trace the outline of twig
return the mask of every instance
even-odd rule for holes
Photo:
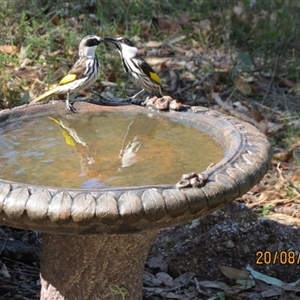
[[[195,80],[195,82],[191,84],[186,86],[183,88],[179,90],[174,92],[173,94],[175,95],[181,93],[194,87],[198,85],[200,85],[209,77],[214,75],[216,73],[210,73],[206,74],[201,80]]]
[[[197,291],[200,295],[206,296],[210,296],[211,295],[205,292],[206,291],[201,290],[199,282],[197,278],[195,277],[190,280],[190,281],[194,283]]]
[[[275,109],[269,107],[257,101],[256,100],[255,105],[256,105],[260,106],[265,109],[277,114],[285,118],[288,116],[284,113]]]
[[[278,60],[279,56],[277,53],[275,60],[275,66],[272,74],[271,81],[269,83],[268,88],[265,94],[264,95],[262,102],[264,102],[266,98],[270,91],[274,81],[277,70],[278,64]]]
[[[212,93],[212,97],[222,109],[226,110],[229,113],[235,117],[252,124],[258,128],[259,128],[259,124],[253,119],[245,115],[234,110],[233,110],[232,106],[229,105],[221,99],[218,93]]]

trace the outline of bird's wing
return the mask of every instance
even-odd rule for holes
[[[85,57],[81,58],[74,64],[74,65],[67,75],[63,77],[59,83],[59,85],[63,85],[74,81],[77,79],[82,78],[84,74],[86,71],[86,62],[87,58]]]
[[[162,85],[162,84],[161,80],[159,76],[145,60],[141,59],[141,64],[139,65],[142,70],[151,80],[160,85]]]
[[[67,75],[64,76],[59,83],[59,85],[52,89],[42,94],[42,95],[30,102],[30,104],[32,104],[42,100],[45,98],[50,96],[58,92],[60,88],[60,86],[74,81],[77,79],[81,78],[84,74],[86,70],[86,57],[84,57],[77,60],[77,61]]]

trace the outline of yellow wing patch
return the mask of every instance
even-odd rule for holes
[[[150,72],[150,76],[151,80],[152,80],[160,85],[162,84],[161,81],[161,80],[157,73],[153,72]]]
[[[67,75],[63,77],[59,83],[61,85],[62,85],[75,81],[77,76],[76,74],[67,74]]]

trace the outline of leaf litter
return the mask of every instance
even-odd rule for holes
[[[146,59],[160,74],[167,91],[186,104],[207,106],[250,123],[266,134],[276,144],[271,170],[259,184],[229,207],[199,221],[193,228],[191,224],[164,230],[158,236],[147,259],[144,276],[144,299],[225,299],[229,297],[236,299],[249,299],[255,295],[261,299],[298,299],[300,294],[299,287],[299,267],[295,264],[256,265],[255,260],[257,251],[294,251],[295,255],[299,255],[300,246],[298,241],[300,222],[300,200],[299,141],[285,142],[285,134],[288,127],[300,128],[298,119],[299,105],[299,84],[280,70],[284,63],[279,55],[273,55],[274,61],[265,61],[246,50],[225,46],[226,40],[220,20],[224,17],[230,25],[235,21],[250,29],[248,39],[261,21],[269,17],[271,21],[276,22],[276,11],[272,13],[262,10],[252,15],[248,13],[242,3],[229,5],[222,11],[213,11],[214,19],[205,19],[198,20],[183,13],[175,17],[162,14],[153,17],[151,22],[143,21],[141,34],[144,38],[134,38],[135,42]],[[13,107],[16,103],[10,99],[20,99],[24,102],[39,94],[49,83],[44,81],[51,67],[53,72],[52,82],[61,77],[72,64],[78,49],[38,49],[31,58],[27,48],[13,45],[7,40],[0,45],[1,55],[18,56],[18,68],[8,61],[4,63],[9,79],[0,82],[0,92],[1,108]],[[20,231],[1,227],[2,232],[1,263],[0,275],[3,279],[0,288],[3,299],[12,299],[12,295],[22,291],[23,299],[37,299],[39,287],[38,269],[40,236],[28,232],[22,238],[24,244],[19,244],[16,250],[8,241],[20,240]],[[65,37],[82,31],[84,22],[91,21],[98,32],[103,32],[98,19],[92,12],[95,8],[89,7],[87,13],[82,13],[77,17],[67,15],[68,5],[64,3],[61,14],[48,13],[49,20],[56,27],[67,24],[63,34],[50,33],[57,44],[65,45]],[[119,53],[103,53],[106,64],[103,74],[103,82],[95,88],[114,97],[121,92],[124,84],[117,85],[113,79],[120,78],[120,82],[127,82],[126,75],[116,71],[116,65],[108,62],[110,58],[115,59]],[[167,34],[168,38],[159,41],[150,33],[154,25],[158,32]],[[19,40],[16,25],[7,15],[5,21]],[[210,41],[220,35],[224,41],[219,47],[211,47]],[[34,65],[37,58],[41,58],[46,62],[41,66]],[[35,13],[28,10],[26,17],[31,20]],[[47,31],[39,28],[45,39],[49,38]],[[52,58],[62,58],[58,63]],[[84,9],[80,3],[78,11]],[[200,35],[203,40],[195,39]],[[287,51],[286,55],[293,55]]]

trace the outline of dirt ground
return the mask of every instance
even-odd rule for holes
[[[282,253],[290,251],[299,256],[300,242],[299,219],[280,215],[274,215],[277,220],[270,218],[258,218],[255,212],[242,203],[236,201],[226,207],[202,219],[195,220],[187,224],[162,230],[157,237],[152,247],[145,265],[144,280],[144,300],[173,299],[300,299],[300,294],[297,288],[287,291],[282,291],[270,297],[265,297],[267,289],[272,289],[272,283],[268,285],[265,282],[263,287],[258,287],[258,280],[255,287],[237,289],[236,281],[225,276],[218,266],[233,267],[244,271],[248,264],[255,270],[265,275],[271,276],[287,283],[294,282],[299,279],[300,269],[300,262],[292,264],[279,260],[274,263],[264,262],[264,254],[268,251],[273,254],[277,251]],[[39,298],[40,282],[39,277],[41,234],[36,232],[19,230],[8,227],[0,226],[0,269],[0,293],[1,299],[28,299],[33,300]]]

